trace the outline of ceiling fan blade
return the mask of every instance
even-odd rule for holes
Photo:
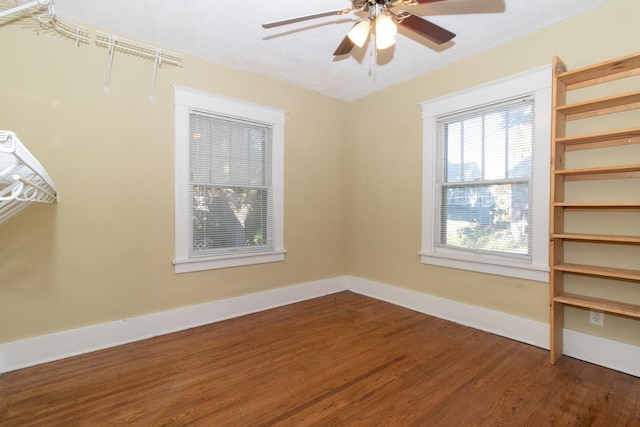
[[[406,16],[398,24],[438,44],[442,44],[452,39],[457,35],[445,29],[410,12],[406,11]]]
[[[350,53],[353,48],[355,45],[348,36],[345,36],[345,37],[340,44],[336,50],[332,55],[336,56],[342,55]]]
[[[358,9],[338,9],[340,10],[335,10],[313,14],[301,16],[283,20],[265,23],[261,25],[264,28],[270,28],[308,20],[329,16],[338,15],[343,15],[352,12]]]

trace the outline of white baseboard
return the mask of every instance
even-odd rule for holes
[[[591,363],[640,377],[640,347],[579,332],[565,329],[564,332],[564,343],[563,354],[578,359]]]
[[[349,277],[349,290],[423,313],[448,320],[549,350],[549,324],[535,321],[480,307],[466,304],[410,290],[355,277]],[[563,354],[598,365],[640,377],[640,347],[565,329]]]
[[[160,335],[187,329],[273,308],[346,290],[347,286],[347,277],[338,277],[330,279],[322,280],[206,303],[86,327],[0,344],[0,373],[7,372],[52,361],[149,338]]]
[[[503,313],[365,279],[349,276],[343,276],[285,287],[233,298],[190,306],[112,322],[0,344],[0,373],[11,371],[73,356],[228,319],[338,292],[347,290],[381,300],[416,311],[482,330],[542,348],[549,349],[549,329],[548,324]],[[577,332],[565,330],[564,353],[568,356],[640,377],[640,347]]]
[[[369,280],[355,277],[349,277],[349,290],[423,313],[502,336],[539,347],[549,349],[549,328],[548,324],[476,306],[466,304],[403,288],[383,284]]]

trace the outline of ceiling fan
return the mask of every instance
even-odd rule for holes
[[[375,33],[376,45],[377,50],[386,49],[394,44],[398,25],[414,32],[423,37],[428,39],[437,44],[442,44],[454,38],[455,34],[433,23],[406,9],[398,9],[399,5],[409,7],[424,4],[437,2],[445,0],[352,0],[352,8],[334,10],[277,21],[262,24],[263,28],[271,28],[323,17],[353,13],[366,13],[367,17],[360,19],[349,31],[334,53],[335,56],[349,54],[354,46],[362,47],[371,33]]]

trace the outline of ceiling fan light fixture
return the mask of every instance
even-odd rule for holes
[[[300,16],[262,24],[263,28],[271,28],[301,22],[318,18],[355,13],[359,15],[365,14],[369,16],[360,18],[352,27],[334,52],[334,56],[339,56],[349,54],[355,46],[361,48],[367,43],[367,39],[375,34],[375,50],[382,50],[394,45],[397,32],[397,26],[401,26],[405,29],[413,32],[420,36],[440,45],[446,43],[455,37],[455,34],[422,17],[420,13],[409,10],[399,10],[393,9],[402,4],[407,7],[444,1],[446,0],[351,0],[353,9],[340,9]],[[33,0],[39,2],[52,0]],[[373,51],[374,45],[372,40],[371,48]]]
[[[369,35],[370,29],[370,21],[367,19],[363,19],[354,25],[347,35],[349,38],[356,46],[361,47],[363,46]]]
[[[387,48],[391,46],[395,43],[395,36],[397,33],[397,27],[390,15],[386,14],[382,14],[376,18],[375,22],[376,40],[376,47],[379,51]]]

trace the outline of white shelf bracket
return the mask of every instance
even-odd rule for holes
[[[154,97],[155,89],[155,85],[157,73],[162,63],[162,53],[161,49],[156,49],[152,79],[150,92],[150,96],[149,98],[150,102],[154,102],[155,100],[155,95]]]
[[[108,41],[108,47],[109,59],[107,67],[107,76],[104,88],[104,93],[110,93],[110,80],[113,62],[115,51],[115,44],[117,40],[116,36],[109,36]]]
[[[123,55],[135,59],[153,63],[153,70],[149,98],[150,102],[155,101],[155,88],[158,70],[162,67],[167,66],[171,66],[182,67],[183,60],[181,55],[155,47],[143,44],[97,31],[95,41],[95,47],[108,50],[109,58],[109,63],[107,81],[105,88],[105,92],[109,92],[109,82],[114,54]]]

